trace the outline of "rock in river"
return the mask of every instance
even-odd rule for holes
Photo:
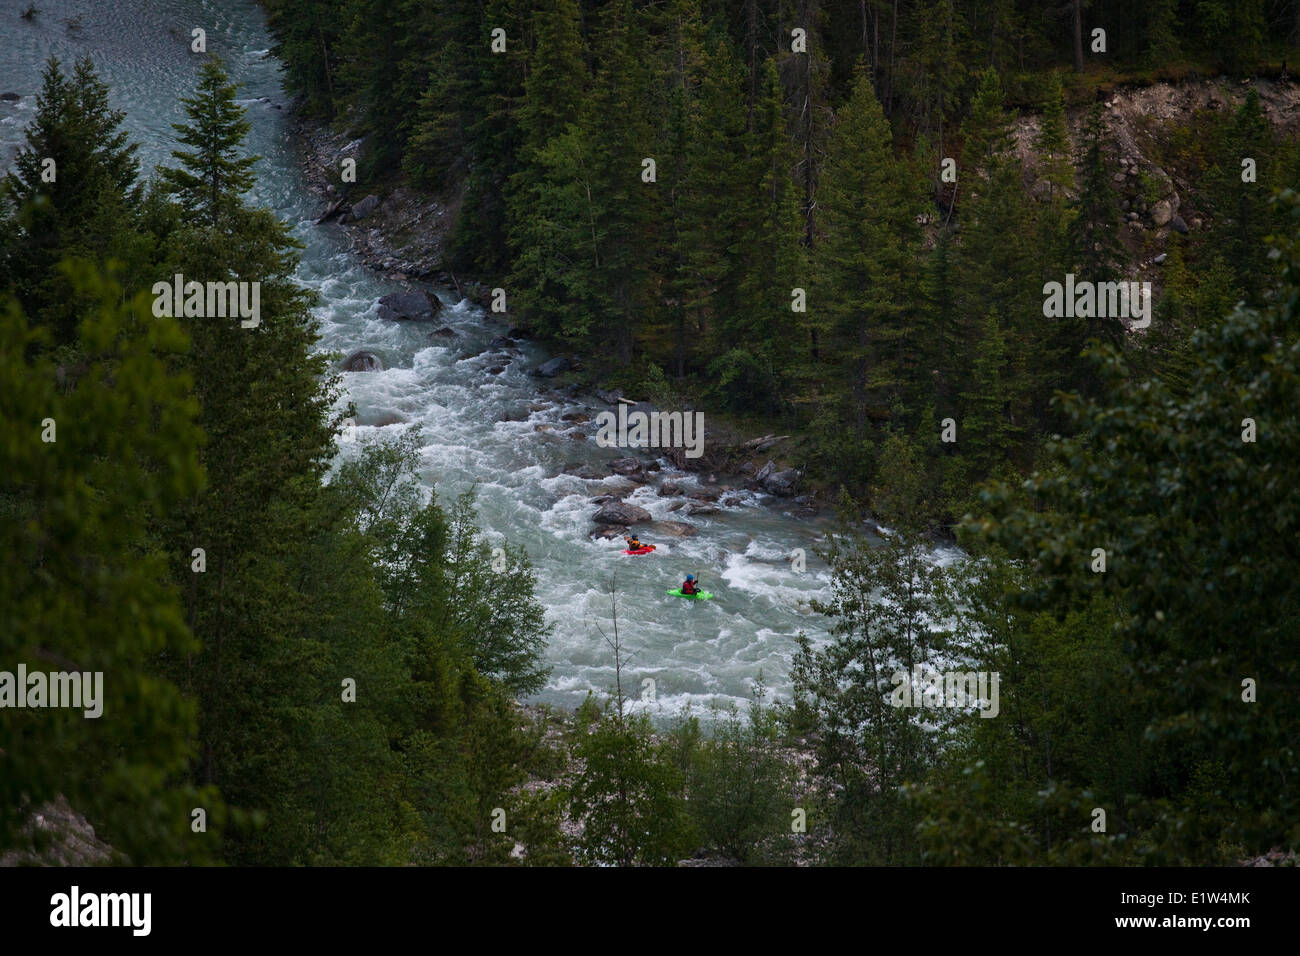
[[[353,353],[343,362],[342,370],[349,372],[360,372],[383,371],[383,366],[381,360],[369,351],[362,350]]]
[[[552,378],[571,368],[572,363],[569,358],[561,356],[551,359],[537,367],[533,373],[535,376],[545,378]]]
[[[380,318],[391,320],[429,320],[435,317],[441,309],[441,302],[434,296],[422,291],[410,291],[387,294],[378,300],[379,304],[378,314]]]
[[[604,504],[600,510],[594,517],[594,521],[599,524],[610,524],[629,525],[652,521],[652,515],[643,508],[620,501],[612,501]]]

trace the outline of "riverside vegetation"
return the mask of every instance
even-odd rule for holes
[[[1296,847],[1297,590],[1300,340],[1300,150],[1269,123],[1258,96],[1157,133],[1166,163],[1190,176],[1202,228],[1170,231],[1151,329],[1136,335],[1109,318],[1044,319],[1042,287],[1071,273],[1101,283],[1132,274],[1104,111],[1092,108],[1072,149],[1066,106],[1096,87],[1068,23],[1028,3],[714,4],[268,0],[289,85],[317,117],[358,125],[367,136],[362,174],[464,187],[450,264],[508,287],[520,317],[541,337],[632,363],[635,387],[668,389],[793,425],[809,470],[840,493],[841,528],[829,538],[831,643],[801,641],[793,659],[794,699],[715,719],[708,734],[688,715],[655,728],[613,699],[561,717],[513,703],[542,684],[546,634],[526,553],[508,547],[504,572],[476,527],[472,498],[446,503],[420,493],[413,435],[366,447],[335,469],[338,383],[319,354],[285,225],[245,202],[255,159],[241,152],[246,123],[218,61],[205,64],[174,159],[146,185],[92,66],[50,64],[27,145],[5,183],[0,241],[4,418],[14,424],[0,449],[5,659],[108,671],[104,720],[8,710],[0,715],[0,847],[39,851],[30,813],[62,795],[124,860],[139,863],[673,863],[696,852],[746,863],[944,864],[1225,863]],[[1295,5],[1161,2],[1110,14],[1107,70],[1244,72],[1285,53]],[[1000,716],[888,706],[893,672],[929,666],[1000,674]],[[174,275],[261,282],[260,325],[152,315],[152,283]],[[1031,193],[1011,137],[1012,108],[1042,109],[1037,150],[1047,196]],[[927,559],[930,533],[954,528],[968,559],[944,569]],[[860,533],[867,505],[892,531],[877,541]],[[790,50],[791,26],[804,25],[807,53]],[[489,50],[495,26],[507,31],[506,53]],[[957,157],[956,183],[941,178],[943,158]],[[42,180],[42,158],[57,159],[57,181]]]

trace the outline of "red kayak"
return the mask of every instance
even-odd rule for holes
[[[650,553],[655,550],[656,545],[648,545],[634,550],[629,550],[625,549],[622,553],[629,555],[642,555]]]

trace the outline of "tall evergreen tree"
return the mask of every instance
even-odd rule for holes
[[[1112,144],[1098,103],[1089,112],[1082,134],[1082,156],[1079,171],[1079,192],[1069,230],[1071,264],[1078,280],[1096,283],[1114,281],[1120,278],[1124,253],[1117,237],[1120,222],[1119,205],[1112,181]],[[1124,330],[1117,317],[1093,316],[1083,323],[1083,336],[1113,343],[1121,342]]]
[[[1039,154],[1043,177],[1050,183],[1049,200],[1056,201],[1058,192],[1063,195],[1073,184],[1073,168],[1069,138],[1066,123],[1064,93],[1059,73],[1052,71],[1048,75],[1045,87],[1040,129],[1034,141],[1034,145]]]
[[[764,83],[743,151],[750,163],[731,163],[742,177],[738,193],[727,198],[727,205],[736,223],[736,232],[727,239],[736,244],[728,251],[736,264],[736,278],[723,282],[718,299],[718,331],[728,347],[710,367],[733,402],[743,401],[746,407],[782,408],[784,395],[803,370],[809,338],[807,312],[793,312],[791,295],[795,287],[808,288],[807,250],[801,239],[803,226],[792,172],[795,160],[786,129],[781,88],[776,64],[769,60],[764,71]]]
[[[71,344],[84,309],[94,308],[92,302],[78,303],[57,263],[66,257],[130,259],[130,222],[140,202],[136,148],[121,128],[123,113],[110,107],[108,86],[99,79],[89,58],[77,61],[71,76],[64,74],[56,57],[45,65],[35,116],[27,131],[27,142],[16,156],[1,198],[0,271],[35,323],[53,328],[55,344]]]
[[[13,298],[0,307],[0,405],[11,428],[0,448],[0,564],[0,597],[6,620],[0,638],[5,675],[0,716],[0,848],[33,850],[42,833],[31,817],[59,796],[84,815],[123,861],[141,865],[209,862],[225,817],[217,792],[188,785],[185,778],[193,746],[195,711],[173,682],[158,679],[153,666],[159,654],[185,654],[195,648],[167,571],[181,560],[150,533],[151,516],[176,506],[201,484],[196,416],[190,381],[170,364],[187,343],[175,320],[153,317],[147,294],[126,299],[118,282],[80,261],[60,266],[73,293],[95,303],[78,329],[76,365],[58,366],[49,352],[50,330],[30,327]],[[84,707],[52,706],[53,675],[39,700],[30,677],[15,689],[12,675],[22,664],[31,674],[72,673]],[[196,838],[190,832],[191,810],[205,807],[213,832]]]
[[[1276,223],[1268,203],[1278,182],[1279,158],[1268,119],[1264,115],[1258,92],[1252,87],[1228,124],[1221,143],[1216,144],[1214,164],[1206,175],[1209,197],[1219,220],[1213,229],[1217,247],[1234,273],[1235,284],[1252,304],[1260,304],[1262,293],[1270,281],[1265,237]],[[1244,163],[1248,158],[1254,164],[1254,181],[1247,181]]]
[[[916,217],[920,204],[917,176],[893,155],[891,131],[864,69],[859,71],[852,98],[840,109],[828,148],[819,191],[819,219],[822,234],[812,256],[815,277],[810,308],[828,359],[822,373],[831,393],[844,396],[844,417],[831,428],[848,427],[857,437],[865,437],[871,408],[886,408],[911,396],[917,376],[919,343],[915,339],[913,319],[917,297],[915,258],[918,244]]]
[[[185,209],[199,213],[209,224],[215,224],[233,209],[254,183],[253,167],[260,157],[241,155],[241,147],[252,125],[244,118],[244,110],[234,102],[238,85],[231,83],[219,58],[213,57],[204,63],[195,96],[182,99],[190,122],[174,125],[179,141],[191,149],[173,151],[172,156],[181,162],[180,168],[164,168],[160,179]]]

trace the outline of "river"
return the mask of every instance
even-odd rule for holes
[[[627,498],[660,519],[687,520],[700,530],[692,539],[662,540],[653,556],[629,558],[618,553],[622,545],[588,538],[602,484],[562,473],[566,466],[603,462],[626,454],[563,436],[571,427],[561,415],[602,411],[600,403],[560,399],[527,371],[547,356],[531,344],[501,375],[490,375],[478,353],[502,330],[450,289],[434,289],[446,305],[442,318],[459,337],[430,345],[429,327],[380,321],[375,299],[400,287],[366,268],[351,254],[343,227],[314,225],[324,205],[306,186],[292,132],[291,103],[282,88],[263,14],[252,0],[34,0],[40,11],[30,23],[19,18],[30,0],[0,0],[0,91],[21,94],[19,102],[0,102],[0,157],[7,168],[33,115],[43,62],[54,54],[66,63],[89,54],[112,91],[147,174],[176,148],[172,125],[185,119],[179,97],[191,94],[202,57],[190,51],[191,30],[204,28],[209,52],[219,54],[236,80],[252,126],[248,147],[261,157],[250,201],[276,211],[304,245],[297,278],[319,294],[320,348],[345,354],[364,347],[382,357],[386,371],[344,375],[347,390],[358,408],[359,441],[409,426],[364,424],[395,416],[422,427],[424,477],[445,501],[477,483],[481,523],[490,539],[524,545],[538,572],[538,595],[555,630],[546,655],[554,673],[536,700],[572,708],[590,691],[609,692],[613,684],[613,659],[594,625],[609,626],[608,582],[617,573],[620,634],[631,657],[623,684],[639,697],[646,677],[654,680],[656,700],[637,703],[659,718],[689,706],[700,713],[712,703],[745,705],[760,671],[777,700],[789,697],[788,665],[800,630],[819,643],[827,638],[826,621],[807,606],[810,598],[829,596],[829,575],[812,551],[826,527],[824,520],[798,518],[778,500],[740,489],[740,502],[714,515],[684,518],[650,485]],[[665,594],[692,572],[717,596],[711,602],[688,602]],[[795,572],[785,557],[798,547],[807,552],[807,571]]]

